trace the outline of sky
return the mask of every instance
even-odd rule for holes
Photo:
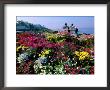
[[[31,23],[35,24],[39,24],[48,28],[51,29],[57,30],[58,29],[62,29],[62,27],[63,27],[65,23],[67,23],[69,27],[72,23],[73,24],[78,28],[94,28],[94,16],[17,16],[17,20],[21,20]]]

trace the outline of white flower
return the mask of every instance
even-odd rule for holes
[[[27,60],[28,58],[28,54],[27,53],[23,53],[22,55],[21,53],[17,59],[18,63],[20,63],[24,61],[22,60]]]
[[[35,69],[42,68],[42,65],[40,61],[38,60],[37,59],[34,63],[34,67]]]
[[[45,57],[39,57],[38,60],[42,63],[46,63],[47,62],[47,58]]]

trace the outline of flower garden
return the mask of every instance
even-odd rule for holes
[[[65,75],[76,74],[87,74],[89,75],[94,74],[94,35],[89,34],[89,35],[84,34],[80,34],[79,37],[71,36],[67,34],[57,33],[52,33],[46,32],[42,33],[28,32],[19,32],[21,33],[16,33],[16,74],[28,74],[47,75]]]

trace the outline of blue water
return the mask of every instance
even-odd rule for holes
[[[93,34],[94,34],[94,28],[80,28],[78,29],[79,33],[80,33]]]

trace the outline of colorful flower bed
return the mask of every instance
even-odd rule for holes
[[[44,75],[49,74],[56,75],[61,74],[65,75],[72,74],[94,74],[94,36],[92,35],[81,35],[78,37],[71,36],[67,34],[55,33],[41,33],[27,32],[23,32],[21,33],[17,33],[16,36],[16,73],[19,74],[42,74],[40,75],[46,74]]]

